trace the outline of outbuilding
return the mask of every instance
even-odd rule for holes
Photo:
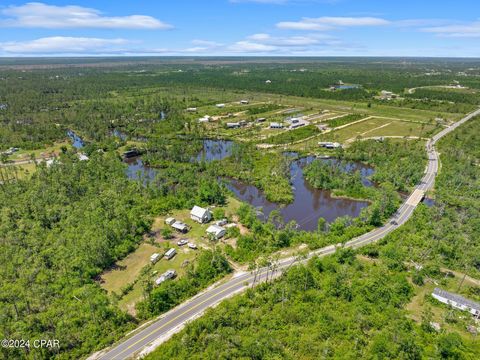
[[[179,221],[175,221],[171,226],[176,230],[182,233],[187,233],[189,229],[188,230],[188,226],[184,223]]]
[[[176,219],[172,217],[169,217],[165,219],[165,223],[168,225],[173,225],[176,221]]]
[[[206,209],[195,205],[192,209],[190,213],[190,215],[191,219],[197,222],[201,223],[205,223],[211,220],[212,216],[211,212],[208,208]]]
[[[219,239],[225,235],[226,231],[226,229],[220,226],[214,224],[209,226],[206,231],[208,235],[213,237],[213,238],[218,240]]]

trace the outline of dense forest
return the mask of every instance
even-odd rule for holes
[[[316,359],[321,358],[420,359],[427,358],[450,359],[477,359],[480,355],[480,345],[474,337],[467,338],[451,331],[434,331],[430,324],[432,314],[424,312],[420,324],[411,320],[404,308],[412,297],[414,290],[428,279],[442,284],[446,275],[439,269],[443,266],[467,272],[478,277],[480,273],[479,260],[479,214],[478,181],[480,174],[478,164],[479,150],[477,146],[480,134],[480,118],[476,119],[458,129],[440,142],[442,169],[435,186],[435,203],[433,207],[420,206],[410,221],[375,245],[371,245],[359,251],[375,261],[359,257],[351,250],[342,250],[332,257],[321,259],[313,258],[308,264],[294,267],[277,280],[225,302],[188,326],[150,355],[148,359],[175,359],[212,357],[226,359],[240,358],[259,359]],[[478,289],[470,288],[468,297],[479,300]],[[411,260],[422,266],[415,269],[406,266]]]
[[[137,250],[150,234],[155,219],[196,206],[226,207],[233,195],[225,183],[233,178],[258,187],[269,201],[284,205],[295,200],[290,170],[294,158],[286,156],[283,144],[319,134],[315,124],[261,139],[237,138],[223,127],[213,129],[197,121],[201,113],[186,113],[186,107],[204,106],[211,115],[225,115],[214,106],[220,102],[237,102],[225,111],[242,112],[252,121],[264,113],[286,109],[291,96],[331,101],[342,111],[329,126],[347,125],[367,115],[347,113],[358,103],[367,111],[386,102],[376,98],[381,90],[392,90],[405,97],[388,103],[395,111],[399,107],[445,112],[454,117],[475,107],[477,95],[417,87],[449,84],[471,63],[376,59],[381,63],[364,60],[344,60],[255,63],[236,61],[219,66],[197,61],[183,63],[154,59],[133,63],[126,61],[86,67],[54,61],[46,67],[32,66],[26,58],[14,64],[1,58],[0,67],[0,115],[0,152],[16,146],[27,155],[28,176],[19,176],[4,152],[1,156],[0,183],[0,330],[4,338],[59,339],[61,349],[0,349],[0,359],[79,359],[111,344],[144,321],[165,312],[231,272],[235,266],[252,268],[274,260],[280,251],[290,251],[300,246],[306,251],[333,244],[342,244],[381,225],[395,212],[400,202],[399,192],[407,192],[420,181],[426,164],[424,141],[400,139],[353,141],[348,147],[330,152],[341,164],[314,161],[305,168],[305,180],[315,188],[329,190],[336,196],[367,199],[370,204],[355,218],[342,215],[329,223],[320,217],[316,231],[301,231],[294,222],[285,223],[277,209],[262,221],[257,208],[241,203],[233,216],[241,226],[228,230],[226,243],[200,251],[181,277],[154,288],[150,281],[142,284],[143,297],[136,305],[136,318],[117,307],[118,298],[100,287],[100,275]],[[479,118],[462,126],[438,144],[442,167],[437,179],[433,207],[419,206],[411,220],[385,239],[356,253],[346,249],[331,258],[311,260],[308,264],[292,268],[280,279],[222,304],[159,349],[151,358],[251,358],[255,359],[302,358],[479,358],[479,346],[453,333],[436,333],[428,326],[406,318],[403,306],[410,301],[417,286],[428,279],[441,280],[443,267],[480,277]],[[123,152],[130,149],[140,152],[143,163],[151,167],[154,176],[139,175],[139,182],[128,178]],[[229,156],[215,161],[200,155],[206,139],[219,138],[233,141]],[[344,172],[341,165],[355,160],[373,167],[372,186],[365,186],[358,172]],[[244,109],[237,103],[248,91],[278,96],[276,103],[265,101]],[[38,154],[51,145],[58,146],[58,156],[53,162],[28,163],[30,151]],[[73,130],[83,138],[85,147],[75,150],[68,142],[67,131]],[[460,80],[473,91],[480,88],[478,79],[471,75]],[[329,89],[341,81],[359,86],[353,89]],[[424,269],[413,271],[404,264],[411,262],[422,264]],[[283,146],[257,149],[259,142]],[[301,149],[295,159],[312,153]],[[479,300],[480,296],[472,290],[472,298]],[[88,161],[79,161],[79,155],[87,156]],[[403,90],[416,87],[411,95]]]

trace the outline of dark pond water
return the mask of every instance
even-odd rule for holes
[[[156,175],[159,170],[151,167],[143,163],[142,159],[138,156],[139,157],[134,157],[123,160],[128,165],[126,172],[127,177],[132,180],[139,180],[143,179],[144,183],[150,182],[155,179]]]
[[[234,142],[226,140],[203,140],[203,149],[196,158],[195,160],[199,161],[203,158],[205,161],[220,160],[231,155],[231,148]],[[127,178],[134,180],[142,179],[146,182],[153,180],[159,170],[151,167],[143,163],[141,157],[133,157],[129,159],[125,159],[124,162],[128,164],[127,171]]]
[[[72,146],[78,149],[83,147],[84,145],[84,143],[82,139],[74,132],[68,129],[67,134],[71,139],[72,141]]]
[[[422,200],[423,204],[424,204],[429,207],[433,207],[435,204],[435,200],[431,198],[426,197]]]
[[[310,231],[316,230],[319,217],[325,218],[327,222],[333,222],[337,217],[346,216],[357,217],[362,209],[370,204],[366,201],[360,201],[349,199],[336,198],[332,197],[330,191],[315,189],[304,179],[303,172],[304,167],[314,159],[314,157],[307,157],[292,161],[290,171],[291,179],[294,195],[294,201],[286,206],[268,201],[262,191],[254,186],[243,183],[237,180],[229,180],[227,185],[239,199],[248,203],[255,207],[259,210],[259,218],[268,219],[269,214],[274,210],[279,210],[286,223],[294,219],[298,225],[299,229]],[[363,183],[367,186],[373,185],[366,177],[373,174],[373,169],[363,164],[351,162],[343,165],[344,171],[354,171],[359,170],[362,176]],[[335,159],[321,159],[321,161],[340,163]]]
[[[197,156],[196,160],[199,161],[203,159],[206,161],[221,160],[231,155],[232,147],[234,143],[229,140],[215,140],[205,139],[203,142],[203,148],[201,152]]]

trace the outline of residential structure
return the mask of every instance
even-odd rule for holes
[[[227,128],[240,128],[241,126],[239,122],[230,122],[226,123]]]
[[[211,212],[208,208],[206,209],[195,205],[192,209],[190,213],[190,215],[191,219],[200,223],[205,223],[211,220],[212,216]]]
[[[224,108],[225,106],[225,104],[224,103],[223,103],[216,104],[216,107],[219,108]]]
[[[213,238],[217,240],[224,236],[226,232],[226,229],[220,226],[214,224],[209,226],[206,231],[208,235],[213,237]]]
[[[449,292],[436,287],[432,293],[432,296],[439,301],[448,305],[461,310],[470,312],[472,315],[480,317],[480,303],[475,302],[471,300],[467,299],[460,295]]]
[[[249,101],[247,100],[242,100],[241,99],[240,104],[249,104]]]

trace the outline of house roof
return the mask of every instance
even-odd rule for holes
[[[480,303],[467,299],[460,295],[448,292],[439,288],[435,288],[432,294],[442,297],[448,300],[453,301],[457,303],[462,305],[467,306],[472,309],[474,309],[480,311]]]
[[[222,227],[214,224],[212,225],[211,225],[207,228],[206,232],[209,233],[217,235],[226,230]]]
[[[187,225],[184,223],[179,221],[175,221],[177,222],[174,222],[171,226],[176,229],[181,230],[183,230],[187,228]]]
[[[192,209],[190,213],[192,215],[199,218],[203,218],[209,211],[209,210],[195,205]]]

